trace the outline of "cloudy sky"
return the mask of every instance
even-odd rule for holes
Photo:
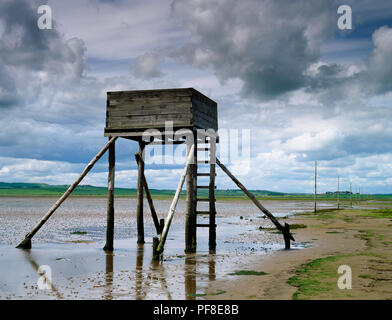
[[[0,182],[40,182],[52,184],[70,184],[107,140],[103,135],[107,91],[186,87],[193,87],[218,102],[219,128],[227,132],[231,129],[250,130],[250,166],[247,171],[240,157],[229,157],[226,162],[248,188],[292,192],[312,192],[314,161],[319,161],[319,191],[323,192],[336,189],[338,174],[343,189],[348,189],[351,180],[354,190],[372,193],[392,193],[392,1],[336,0],[240,0],[72,0],[68,1],[0,0]],[[137,149],[137,143],[121,139],[117,144],[116,187],[136,187],[136,168],[133,154]],[[182,165],[148,166],[146,175],[151,188],[175,188]],[[105,186],[107,179],[107,164],[105,156],[82,183]],[[51,30],[39,30],[37,8],[45,3],[52,8],[53,24]],[[338,17],[337,8],[344,4],[352,8],[352,30],[340,30],[337,25]],[[235,188],[222,172],[218,172],[217,188]]]

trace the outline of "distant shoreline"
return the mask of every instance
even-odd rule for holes
[[[52,198],[59,198],[63,193],[61,192],[53,194],[37,193],[3,193],[0,188],[0,198]],[[289,195],[287,196],[256,196],[257,199],[263,201],[301,201],[312,202],[314,201],[312,196],[301,196]],[[353,201],[353,205],[365,202],[370,206],[372,201],[380,202],[381,201],[392,202],[392,196],[386,195],[376,195],[369,199],[362,199],[359,201]],[[215,197],[217,201],[250,201],[249,198],[245,196],[217,196]],[[93,198],[104,199],[108,196],[105,194],[81,194],[75,193],[70,195],[70,198]],[[164,195],[151,193],[154,200],[171,200],[175,194],[173,190],[173,195],[168,194]],[[329,202],[336,203],[338,200],[331,198],[318,196],[318,203],[325,202]],[[136,194],[115,194],[115,198],[123,198],[136,199]],[[349,197],[340,198],[340,205],[343,207],[347,207],[351,204]],[[184,194],[180,196],[180,200],[186,200],[186,195]]]
[[[68,189],[69,185],[51,185],[40,183],[12,183],[0,182],[0,197],[59,197]],[[273,200],[284,201],[289,200],[314,201],[314,195],[309,193],[288,193],[265,190],[249,190],[257,199],[264,200]],[[88,185],[78,185],[70,196],[75,197],[80,197],[103,198],[107,197],[107,188]],[[247,196],[239,189],[215,189],[215,198],[220,201],[225,200],[229,201],[242,200],[248,200]],[[365,194],[357,196],[354,194],[352,195],[353,203],[364,200],[392,200],[392,194],[381,194],[369,195]],[[170,199],[174,196],[175,190],[166,189],[150,189],[151,194],[154,199]],[[138,191],[134,188],[115,188],[115,196],[121,198],[136,198]],[[318,201],[337,201],[337,194],[317,194]],[[350,194],[339,194],[340,202],[350,201]],[[208,190],[198,190],[198,196],[208,196]],[[180,198],[186,199],[186,191],[182,190]]]

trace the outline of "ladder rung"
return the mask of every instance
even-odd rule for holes
[[[196,224],[196,227],[210,227],[210,224]],[[218,225],[215,224],[214,226],[216,227]]]
[[[200,151],[208,151],[211,149],[208,147],[198,147],[197,150]]]
[[[197,198],[197,201],[201,201],[208,202],[211,200],[208,198]],[[216,199],[213,199],[213,201],[216,201]]]
[[[197,173],[197,176],[210,176],[210,173]]]
[[[209,189],[209,186],[197,186],[197,188],[202,189]]]
[[[209,160],[198,160],[197,163],[200,164],[209,164]]]
[[[196,214],[205,215],[209,214],[208,215],[211,213],[209,212],[211,211],[196,211]]]

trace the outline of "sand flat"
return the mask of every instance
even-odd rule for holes
[[[296,239],[292,250],[284,250],[283,236],[268,228],[274,227],[251,202],[244,201],[217,202],[217,254],[208,254],[208,229],[198,231],[198,253],[184,255],[184,221],[185,205],[181,202],[170,231],[164,255],[164,261],[160,263],[152,261],[152,238],[155,234],[151,217],[146,209],[146,243],[143,247],[136,244],[135,199],[120,199],[116,202],[115,249],[114,254],[106,254],[103,250],[105,235],[105,199],[72,198],[34,238],[32,250],[22,250],[13,248],[27,231],[41,216],[43,211],[53,203],[54,199],[21,199],[10,198],[0,204],[1,235],[0,254],[0,299],[246,299],[339,298],[371,298],[382,299],[390,297],[390,285],[387,272],[389,265],[380,265],[381,261],[390,261],[387,251],[390,238],[390,228],[384,220],[359,216],[359,211],[341,211],[329,214],[328,218],[311,215],[292,216],[292,214],[311,210],[313,203],[304,201],[266,201],[262,203],[284,222],[305,224],[306,228],[292,230]],[[287,283],[288,279],[294,276],[301,265],[315,259],[348,254],[335,263],[349,263],[353,268],[353,290],[348,294],[337,291],[325,291],[323,296],[298,294],[298,288]],[[41,265],[51,266],[51,287],[46,290],[39,289],[37,283],[39,276],[37,272]],[[160,217],[164,217],[170,204],[169,200],[158,200],[156,206]],[[239,270],[265,271],[267,275],[241,276],[232,275]],[[373,230],[371,251],[366,236],[370,237],[364,230]],[[323,203],[323,208],[333,207],[334,203]],[[385,255],[385,259],[380,259],[379,254]],[[370,251],[372,255],[360,255]]]

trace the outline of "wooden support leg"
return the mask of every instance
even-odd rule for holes
[[[197,174],[197,136],[194,131],[193,136],[188,138],[187,150],[188,154],[193,150],[194,153],[193,158],[193,162],[189,166],[186,176],[187,184],[187,206],[186,210],[185,233],[185,252],[190,253],[196,252],[196,210]],[[192,149],[192,145],[195,147]]]
[[[216,158],[216,163],[233,181],[252,201],[274,224],[277,228],[279,230],[283,233],[285,241],[285,246],[289,248],[290,248],[290,240],[295,241],[295,240],[289,230],[289,227],[287,222],[285,226],[282,226],[278,220],[257,200],[255,196],[251,193],[242,185],[238,179],[234,177],[226,167],[220,162],[218,158]]]
[[[114,191],[115,169],[115,143],[112,143],[109,148],[109,153],[108,160],[109,164],[108,175],[108,188],[107,211],[107,226],[106,243],[104,247],[104,251],[113,251],[114,235]]]
[[[143,209],[143,190],[144,168],[144,161],[138,161],[138,170],[137,193],[137,208],[136,212],[137,216],[137,236],[138,238],[137,243],[139,244],[143,244],[145,243],[144,238],[144,232]],[[139,153],[141,156],[142,160],[143,160],[144,148],[145,147],[144,143],[140,141],[139,144]]]
[[[216,219],[215,196],[215,174],[216,170],[215,166],[216,160],[216,138],[210,136],[210,160],[209,158],[210,164],[210,170],[209,193],[209,226],[210,224],[209,231],[209,253],[215,253],[216,249]]]
[[[162,217],[159,221],[159,230],[158,234],[161,234],[163,230],[165,223],[165,221]]]

